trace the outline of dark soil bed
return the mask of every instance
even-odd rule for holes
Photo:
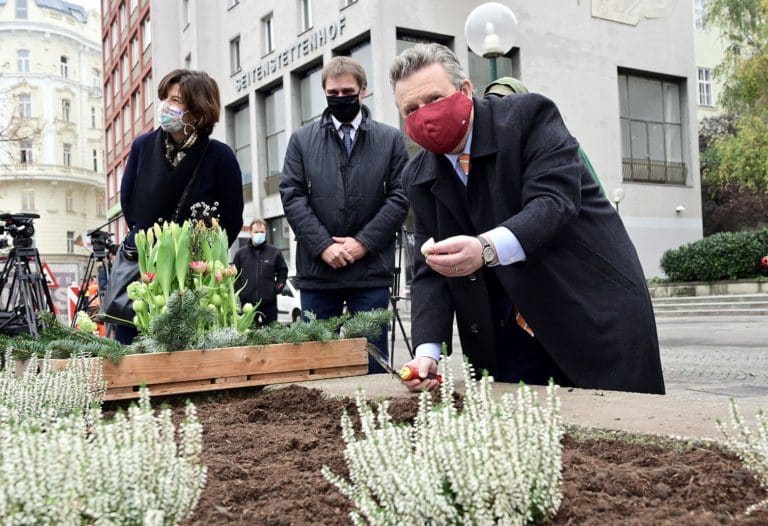
[[[349,400],[326,399],[319,391],[294,386],[270,391],[242,390],[193,398],[204,427],[204,459],[208,469],[208,483],[190,525],[226,524],[263,525],[314,524],[348,524],[349,502],[319,474],[321,467],[327,464],[334,472],[345,472],[339,417],[345,407],[354,415],[354,403]],[[552,525],[696,525],[715,524],[768,525],[768,513],[764,512],[748,517],[742,512],[764,497],[759,485],[734,457],[715,448],[699,447],[680,450],[605,438],[587,439],[566,436],[564,443],[564,500]],[[399,421],[413,420],[417,405],[416,398],[394,400],[389,411]],[[178,415],[183,411],[184,399],[168,399]]]

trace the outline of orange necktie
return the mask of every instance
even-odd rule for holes
[[[532,337],[534,336],[534,332],[522,315],[516,305],[514,308],[515,319],[518,326]],[[471,164],[470,159],[470,155],[466,153],[461,153],[458,157],[459,164],[465,175],[469,175]]]
[[[458,157],[459,164],[465,175],[469,175],[471,163],[470,165],[470,154],[462,153]]]

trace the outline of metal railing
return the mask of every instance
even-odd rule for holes
[[[685,185],[687,178],[687,169],[684,163],[676,162],[657,161],[648,159],[640,159],[622,158],[622,175],[624,181],[645,182]]]

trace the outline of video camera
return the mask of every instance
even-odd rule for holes
[[[32,238],[35,232],[33,220],[40,218],[40,214],[28,213],[5,213],[0,215],[0,234],[9,234],[13,239],[13,243],[14,247],[32,247]]]
[[[97,229],[87,233],[91,241],[93,252],[96,257],[106,257],[107,250],[114,255],[117,253],[118,247],[112,240],[113,233]]]

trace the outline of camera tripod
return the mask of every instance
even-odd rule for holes
[[[39,317],[42,312],[56,313],[48,286],[42,272],[42,264],[38,250],[32,244],[32,239],[14,238],[14,245],[8,256],[0,276],[0,291],[7,294],[3,310],[0,314],[0,332],[11,335],[15,335],[26,332],[34,337],[38,336],[38,321],[41,325],[45,322]]]
[[[396,259],[395,263],[393,281],[390,297],[390,302],[393,314],[392,325],[390,336],[389,354],[388,358],[390,364],[393,363],[394,349],[396,334],[396,323],[399,328],[411,359],[414,355],[410,341],[404,326],[397,303],[400,299],[406,301],[410,298],[400,296],[400,287],[401,269],[403,250],[404,245],[407,241],[407,231],[402,227],[396,234]]]
[[[98,294],[90,297],[87,295],[89,284],[94,275],[97,263],[100,263],[104,271],[107,284],[111,278],[112,264],[107,252],[116,251],[116,247],[111,243],[110,238],[112,234],[97,229],[88,233],[93,248],[88,260],[81,284],[80,285],[73,317],[71,323],[73,329],[76,324],[76,314],[80,311],[88,311],[98,297],[100,305],[106,292],[100,284]]]

